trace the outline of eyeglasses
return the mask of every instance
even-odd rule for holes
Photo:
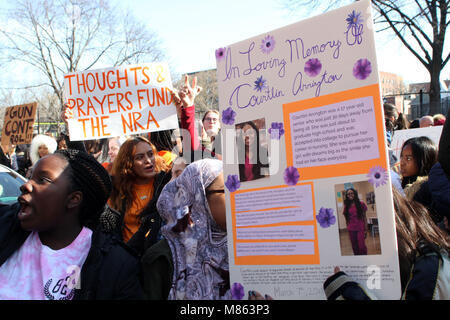
[[[218,122],[219,119],[217,118],[210,118],[208,117],[204,119],[205,121],[212,122]]]

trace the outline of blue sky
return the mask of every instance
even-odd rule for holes
[[[210,0],[170,0],[166,1],[144,0],[133,0],[118,4],[130,9],[137,18],[144,22],[160,36],[167,55],[169,64],[173,72],[180,74],[208,69],[215,68],[215,58],[214,53],[216,48],[223,47],[288,25],[299,21],[307,17],[304,13],[288,11],[282,7],[282,0],[228,0],[224,1]],[[428,72],[412,54],[404,48],[402,44],[387,32],[376,33],[376,42],[379,70],[400,75],[407,83],[429,81]],[[444,80],[450,78],[450,62],[443,71],[441,75]]]

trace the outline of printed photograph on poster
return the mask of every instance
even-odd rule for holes
[[[265,178],[269,176],[269,169],[268,152],[266,132],[266,126],[264,117],[259,119],[251,120],[241,123],[235,125],[236,133],[236,143],[238,154],[239,178],[241,182],[250,181]]]
[[[378,220],[376,200],[373,185],[367,181],[354,182],[335,185],[335,194],[338,216],[339,233],[341,253],[342,256],[361,255],[377,255],[381,254],[380,237],[378,225]]]

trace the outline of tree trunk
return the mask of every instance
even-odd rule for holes
[[[430,83],[429,102],[429,106],[428,115],[432,116],[439,113],[442,113],[441,110],[440,78],[441,68],[439,67],[440,63],[439,59],[433,60],[430,72]]]

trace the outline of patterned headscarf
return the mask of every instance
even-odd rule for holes
[[[166,223],[161,230],[162,234],[168,241],[172,254],[174,265],[174,273],[171,288],[168,299],[208,300],[221,299],[231,299],[231,294],[229,288],[229,271],[227,247],[227,235],[216,223],[211,214],[205,193],[205,189],[217,178],[222,171],[223,166],[221,161],[213,159],[203,159],[190,164],[179,177],[165,186],[158,200],[157,207],[162,218]]]

